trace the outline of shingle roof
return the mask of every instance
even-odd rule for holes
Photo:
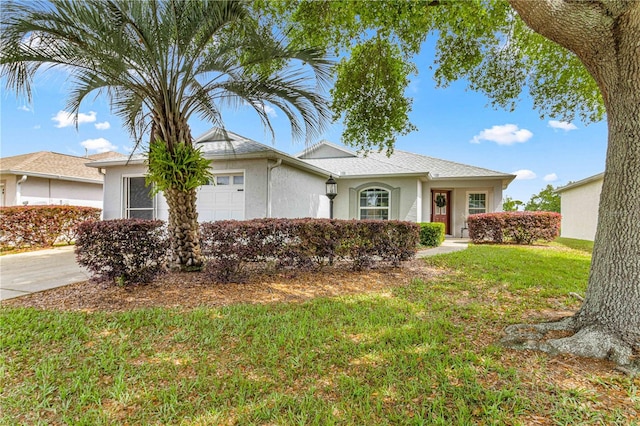
[[[97,169],[85,166],[93,159],[91,158],[74,156],[70,155],[44,151],[3,158],[0,159],[0,171],[4,173],[49,176],[69,180],[82,180],[99,182],[103,182],[103,177]],[[123,155],[115,152],[111,152],[97,155],[102,156],[108,154],[109,158]]]
[[[399,150],[395,150],[393,154],[389,157],[382,153],[370,153],[366,156],[360,155],[356,157],[316,159],[303,159],[305,162],[330,171],[337,176],[352,176],[402,174],[429,174],[434,178],[458,178],[491,177],[513,179],[514,175],[504,173],[487,169]]]
[[[196,146],[201,148],[207,159],[226,158],[235,156],[250,158],[280,158],[319,173],[332,174],[337,177],[377,176],[404,175],[429,176],[433,179],[472,178],[496,178],[510,181],[514,179],[514,175],[404,151],[396,150],[390,158],[381,153],[370,153],[364,156],[351,151],[347,148],[323,141],[311,146],[295,156],[290,155],[232,132],[214,128],[195,139]],[[314,156],[323,146],[332,148],[332,158],[304,158]],[[104,160],[94,163],[94,167],[99,167],[124,164],[123,160],[117,161]],[[141,163],[145,157],[138,155],[133,157],[131,162]],[[341,156],[333,157],[334,153]]]
[[[280,152],[272,148],[232,132],[226,131],[218,128],[214,128],[195,139],[196,146],[201,148],[206,157],[234,155],[256,154],[270,152]]]

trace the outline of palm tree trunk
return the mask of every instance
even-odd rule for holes
[[[175,270],[196,270],[201,268],[203,264],[203,258],[201,252],[199,240],[199,230],[198,215],[196,209],[196,190],[182,191],[172,188],[164,192],[169,208],[169,219],[168,230],[170,238],[170,251],[169,255],[170,263],[170,267]]]

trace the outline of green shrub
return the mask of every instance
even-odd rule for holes
[[[420,227],[420,244],[430,247],[436,247],[441,245],[445,238],[445,224],[438,222],[423,222],[419,223]]]

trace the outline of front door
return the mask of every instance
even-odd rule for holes
[[[432,190],[432,199],[431,222],[437,222],[444,223],[445,227],[445,234],[450,235],[450,210],[451,212],[450,203],[450,197],[451,191],[441,190]]]

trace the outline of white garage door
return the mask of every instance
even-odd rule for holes
[[[244,173],[233,173],[231,174],[216,174],[213,181],[208,185],[201,186],[198,191],[197,208],[199,217],[199,221],[210,221],[234,219],[237,220],[243,220],[245,216],[244,213],[245,200],[244,193]]]

